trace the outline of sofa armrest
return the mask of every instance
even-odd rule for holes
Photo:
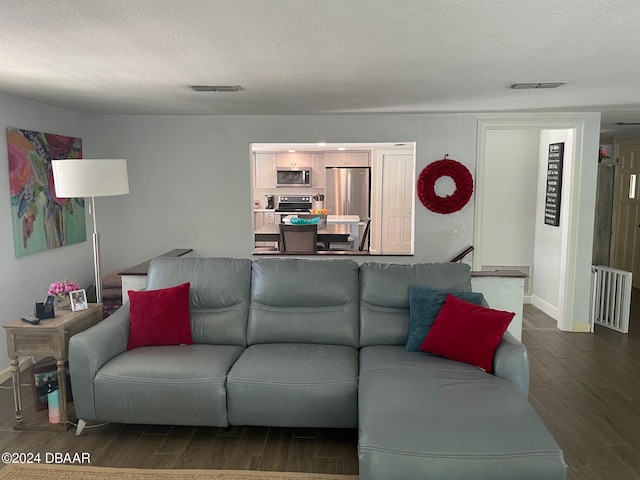
[[[528,353],[526,347],[512,335],[506,331],[501,342],[496,350],[493,362],[494,374],[499,377],[503,378],[514,384],[521,392],[526,397],[528,397],[529,381],[529,364]]]
[[[97,419],[95,408],[94,378],[101,367],[114,357],[126,351],[129,333],[129,303],[127,302],[111,316],[92,327],[71,337],[69,344],[69,364],[75,409],[78,418],[86,420]]]

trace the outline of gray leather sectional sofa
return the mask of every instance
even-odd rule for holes
[[[468,364],[405,350],[409,327],[409,286],[415,284],[448,291],[470,291],[469,267],[463,264],[388,264],[335,259],[264,258],[259,260],[218,258],[157,258],[151,262],[146,289],[157,289],[191,282],[190,309],[194,345],[140,347],[127,351],[129,327],[128,303],[106,320],[69,340],[69,360],[77,418],[126,423],[219,426],[238,425],[359,428],[360,479],[367,480],[414,479],[566,479],[566,468],[560,448],[528,402],[529,369],[526,348],[507,332],[494,357],[494,376]]]

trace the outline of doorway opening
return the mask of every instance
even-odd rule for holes
[[[566,331],[589,331],[590,274],[595,194],[592,184],[596,172],[599,135],[599,116],[595,114],[549,115],[489,117],[479,120],[478,133],[474,238],[475,251],[473,261],[474,270],[485,270],[495,265],[529,268],[530,280],[530,300],[535,306],[554,318],[559,328]],[[550,145],[564,143],[564,169],[561,181],[561,201],[556,225],[548,223],[550,163]]]

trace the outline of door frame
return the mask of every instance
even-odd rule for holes
[[[478,122],[476,173],[476,185],[484,185],[484,167],[486,163],[486,132],[490,130],[518,130],[527,129],[550,130],[574,130],[574,160],[570,178],[565,179],[569,186],[569,201],[562,207],[568,209],[565,237],[566,241],[562,243],[562,256],[566,259],[565,266],[561,274],[561,285],[564,300],[559,307],[560,315],[557,320],[559,329],[565,331],[589,331],[589,310],[591,257],[593,238],[593,216],[595,209],[595,191],[599,142],[600,113],[590,113],[499,114],[479,115]],[[484,214],[483,191],[476,189],[475,196],[474,245],[473,268],[479,270],[482,264],[482,253],[481,230]]]

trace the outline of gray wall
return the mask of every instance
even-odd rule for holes
[[[14,253],[10,200],[6,128],[12,127],[83,138],[83,150],[86,155],[90,154],[90,120],[88,116],[15,97],[0,94],[0,322],[4,324],[25,314],[33,312],[33,304],[35,300],[42,301],[46,296],[49,284],[54,281],[67,278],[83,285],[88,285],[92,282],[93,274],[92,249],[89,232],[89,241],[17,258]],[[0,370],[9,365],[4,334],[0,343]]]
[[[131,193],[125,196],[96,198],[104,272],[133,265],[173,248],[192,247],[199,256],[252,257],[252,231],[249,145],[254,142],[416,142],[417,174],[429,163],[448,155],[467,166],[475,178],[477,118],[475,114],[441,115],[221,116],[88,116],[0,94],[0,128],[15,127],[83,137],[85,158],[124,158],[128,160]],[[93,282],[92,244],[88,242],[16,259],[14,255],[10,215],[8,167],[0,167],[0,198],[5,197],[5,203],[0,202],[0,319],[5,323],[29,311],[35,299],[43,298],[50,282],[67,277],[85,286]],[[450,215],[441,215],[430,212],[417,201],[415,216],[415,256],[373,258],[380,261],[409,262],[444,261],[473,242],[473,198],[462,210]],[[590,210],[580,214],[593,217],[594,182],[587,178],[580,181],[584,188],[577,208]],[[0,343],[0,369],[8,367],[5,341]],[[0,154],[7,166],[6,135],[0,135]],[[587,132],[597,142],[597,123],[594,119]],[[461,236],[451,237],[451,223],[460,223]],[[581,231],[579,237],[590,244],[591,235]]]
[[[265,116],[234,116],[226,117],[204,116],[98,116],[92,118],[92,132],[96,157],[105,158],[127,158],[131,192],[128,196],[97,199],[104,271],[132,265],[174,248],[191,247],[197,256],[219,256],[250,257],[253,250],[249,148],[252,142],[391,142],[416,141],[417,174],[430,162],[443,158],[445,154],[465,164],[474,175],[476,150],[476,114],[458,115]],[[430,212],[417,201],[415,225],[415,257],[374,257],[381,261],[413,262],[422,261],[445,261],[473,242],[473,199],[460,211],[450,215],[441,215]],[[455,238],[450,235],[452,222],[461,223],[461,235]]]

